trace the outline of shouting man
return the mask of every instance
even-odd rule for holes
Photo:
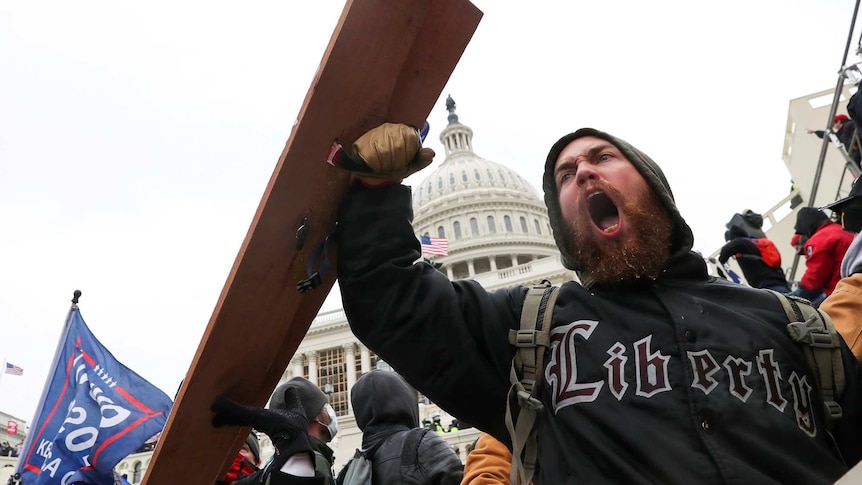
[[[815,378],[800,348],[786,333],[788,320],[779,300],[770,293],[709,277],[703,259],[692,251],[693,234],[678,210],[665,175],[649,157],[621,139],[589,127],[564,136],[549,150],[542,188],[563,265],[577,272],[581,281],[562,285],[553,312],[537,425],[539,457],[535,483],[832,483],[861,458],[858,364],[845,345],[842,349],[847,386],[840,403],[845,411],[831,438]],[[489,293],[472,280],[453,281],[420,259],[420,245],[413,231],[410,189],[400,184],[402,178],[429,163],[429,148],[421,149],[415,129],[386,123],[357,140],[352,153],[375,170],[374,177],[361,176],[344,201],[339,213],[339,241],[338,276],[345,309],[354,334],[420,391],[453,415],[509,444],[505,415],[510,367],[516,348],[509,343],[509,331],[517,328],[527,288],[519,286]]]

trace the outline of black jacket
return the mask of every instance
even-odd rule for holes
[[[855,124],[853,120],[848,120],[843,123],[841,128],[836,133],[837,138],[842,142],[848,152],[851,150],[852,139],[856,128]],[[823,130],[816,130],[815,133],[821,140],[826,132]]]
[[[400,483],[454,485],[460,484],[463,474],[463,466],[458,457],[446,441],[433,432],[419,427],[418,394],[398,374],[387,371],[373,371],[361,376],[351,390],[351,401],[358,426],[363,432],[362,451],[372,458],[372,485],[382,485]],[[411,432],[417,440],[412,453],[403,447]],[[336,483],[342,484],[348,464],[340,473]],[[402,466],[402,455],[414,458]]]
[[[768,265],[764,262],[756,243],[749,238],[734,238],[721,248],[719,259],[720,263],[726,263],[730,257],[737,256],[736,260],[746,279],[751,286],[757,288],[770,288],[780,285],[787,286],[787,281],[781,268],[775,268]]]
[[[261,470],[234,482],[235,485],[330,485],[334,484],[334,479],[332,475],[332,463],[334,456],[333,451],[327,444],[313,436],[308,436],[314,456],[315,477],[299,477],[280,472],[279,470],[269,470],[269,481],[264,484],[264,480],[265,470]]]
[[[810,390],[813,379],[800,348],[785,334],[786,316],[777,299],[769,293],[709,277],[702,259],[692,252],[669,268],[658,279],[641,281],[627,286],[585,288],[574,282],[563,285],[553,313],[552,346],[545,359],[544,411],[538,418],[540,456],[536,484],[591,483],[832,483],[848,469],[829,445],[819,394]],[[411,226],[410,190],[402,185],[367,190],[355,189],[343,201],[339,216],[339,281],[345,309],[354,334],[428,397],[455,416],[508,443],[504,416],[513,348],[508,341],[508,331],[517,327],[526,287],[489,292],[472,280],[450,282],[446,276],[420,260],[420,246]],[[856,360],[847,349],[844,361],[848,385],[841,402],[845,413],[835,436],[849,465],[860,459],[860,376]]]

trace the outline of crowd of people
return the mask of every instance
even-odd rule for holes
[[[840,265],[859,228],[846,226],[831,219],[822,208],[802,207],[797,213],[793,236],[788,243],[798,255],[805,258],[805,270],[800,279],[792,284],[787,279],[780,254],[775,242],[767,239],[761,228],[763,223],[762,216],[749,210],[735,215],[727,225],[728,229],[725,234],[726,244],[721,248],[718,261],[726,270],[720,275],[733,279],[734,274],[727,264],[731,257],[735,259],[747,283],[754,288],[764,288],[807,299],[817,308],[834,290],[840,279]],[[835,210],[836,218],[841,214],[833,205],[829,205]]]
[[[327,445],[338,432],[337,418],[325,395],[316,384],[302,377],[295,377],[278,387],[271,396],[269,409],[252,408],[220,396],[213,404],[213,425],[250,426],[270,436],[277,451],[271,461],[262,468],[258,454],[236,473],[230,474],[215,485],[234,485],[300,483],[351,485],[360,484],[420,483],[450,485],[460,484],[463,476],[463,466],[457,454],[433,429],[419,425],[418,392],[396,373],[384,370],[374,370],[359,377],[351,391],[351,401],[357,425],[362,432],[361,446],[337,475],[333,470],[333,450]],[[247,460],[243,453],[244,447],[237,459]]]
[[[3,441],[0,445],[0,456],[17,457],[19,454],[20,444],[15,446],[11,445],[8,441]]]
[[[431,418],[425,417],[422,421],[422,426],[430,430],[434,430],[437,434],[441,434],[456,432],[469,426],[465,426],[456,419],[452,419],[448,426],[444,426],[442,422],[442,416],[438,411],[432,414]]]
[[[546,325],[525,334],[521,318],[530,287],[518,286],[489,292],[472,280],[452,281],[423,260],[411,223],[411,192],[400,181],[430,163],[435,153],[422,146],[415,128],[386,123],[366,133],[353,146],[350,155],[369,166],[371,173],[357,174],[339,212],[339,230],[352,236],[339,242],[338,275],[345,310],[353,333],[398,372],[375,371],[359,378],[351,398],[364,441],[335,483],[389,483],[410,464],[429,459],[422,450],[435,449],[435,465],[415,465],[426,475],[400,479],[410,483],[832,483],[862,459],[862,338],[862,298],[862,244],[855,221],[862,221],[862,185],[847,198],[829,206],[837,222],[815,207],[801,211],[795,228],[811,270],[791,290],[772,247],[729,225],[727,237],[730,246],[720,259],[738,258],[749,286],[710,276],[703,258],[692,250],[693,234],[677,208],[672,191],[658,163],[623,139],[586,127],[561,137],[548,151],[543,182],[545,201],[563,266],[577,273],[579,280],[563,283],[546,303]],[[214,425],[251,426],[273,438],[276,457],[247,483],[332,483],[332,469],[321,470],[313,428],[332,439],[334,418],[321,409],[324,395],[308,407],[300,389],[287,390],[266,409],[249,408],[221,397],[214,403]],[[456,417],[483,431],[464,468],[441,439],[418,422],[416,389]],[[827,373],[808,362],[805,335],[819,332],[814,321],[833,322],[840,332],[826,346],[835,351]],[[523,345],[536,345],[544,359],[533,362],[536,394],[511,392],[523,377],[512,363]],[[833,308],[830,320],[802,298],[783,301],[757,286],[816,299],[824,293],[821,309]],[[788,301],[799,315],[819,315],[802,323],[783,308]],[[793,337],[787,328],[804,326],[802,338]],[[526,446],[519,430],[525,422],[529,430]],[[430,468],[447,479],[429,480]],[[832,375],[843,376],[833,387]],[[768,266],[752,270],[754,262]]]
[[[423,258],[412,225],[412,195],[402,179],[432,163],[434,151],[422,147],[416,128],[387,122],[361,136],[347,153],[370,170],[355,174],[338,213],[339,231],[352,236],[338,241],[338,277],[345,312],[353,333],[396,371],[376,370],[359,376],[349,395],[363,442],[346,465],[336,473],[331,442],[339,431],[336,413],[317,384],[296,376],[274,390],[268,408],[247,406],[220,395],[212,402],[212,425],[253,427],[227,474],[216,485],[401,483],[434,484],[679,483],[833,483],[862,459],[862,183],[856,183],[848,197],[822,208],[799,209],[792,243],[806,259],[806,271],[797,282],[787,281],[776,244],[763,235],[761,215],[748,211],[733,216],[718,261],[723,265],[735,257],[748,285],[711,276],[703,257],[692,250],[694,235],[677,207],[671,188],[658,163],[619,137],[588,127],[562,136],[548,151],[543,179],[544,200],[562,264],[579,277],[543,293],[539,322],[528,322],[529,295],[543,284],[488,291],[472,280],[451,280]],[[465,421],[482,431],[464,465],[441,435],[458,430]],[[438,414],[420,424],[419,391],[457,419],[445,429]],[[263,463],[257,432],[269,435],[276,454]],[[829,364],[808,357],[816,346],[832,351]],[[523,347],[536,348],[535,359],[525,363]]]

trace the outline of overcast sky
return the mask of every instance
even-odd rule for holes
[[[33,417],[74,289],[82,289],[81,313],[95,335],[122,362],[173,396],[189,365],[344,4],[340,1],[319,0],[311,2],[51,2],[0,2],[0,356],[25,369],[22,377],[6,375],[0,379],[0,409],[28,422]],[[853,8],[852,0],[602,1],[475,2],[486,14],[429,119],[432,131],[427,144],[444,153],[437,136],[446,123],[445,95],[453,95],[461,121],[474,129],[474,150],[482,157],[512,167],[539,189],[543,161],[551,144],[563,134],[587,125],[625,138],[655,159],[667,174],[682,213],[694,229],[696,249],[709,254],[723,243],[724,223],[741,209],[765,212],[788,193],[791,179],[780,158],[790,99],[834,87]],[[330,298],[324,308],[338,308],[338,298]]]

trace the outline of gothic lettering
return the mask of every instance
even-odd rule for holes
[[[569,324],[553,328],[550,333],[551,347],[551,359],[545,371],[546,382],[551,386],[553,406],[556,411],[563,407],[582,402],[593,402],[597,397],[604,382],[600,381],[588,383],[581,383],[577,382],[578,371],[575,347],[575,336],[578,335],[587,341],[599,322],[588,320],[580,320]]]
[[[721,369],[718,364],[707,349],[695,352],[691,351],[687,352],[688,357],[692,367],[693,375],[691,386],[701,390],[707,395],[718,385],[718,381],[712,376]]]
[[[636,358],[636,368],[637,380],[636,393],[638,396],[649,397],[661,392],[671,390],[668,377],[667,363],[671,357],[663,355],[658,351],[654,353],[650,353],[651,335],[634,343]]]
[[[745,383],[745,378],[751,374],[752,363],[729,355],[725,360],[723,364],[729,376],[729,393],[745,403],[753,390]]]
[[[793,394],[794,410],[797,423],[800,429],[811,437],[816,437],[816,425],[813,417],[811,396],[812,386],[808,384],[806,375],[801,377],[795,372],[792,372],[788,380],[791,386]]]
[[[625,355],[625,348],[621,343],[617,342],[606,352],[611,356],[604,364],[608,371],[609,388],[612,394],[616,397],[618,401],[621,400],[629,385],[625,380],[624,373],[625,365],[628,359]]]
[[[788,401],[780,394],[780,385],[781,375],[779,367],[772,357],[774,353],[773,349],[766,349],[760,351],[757,358],[758,369],[763,378],[766,389],[767,402],[782,412]]]

